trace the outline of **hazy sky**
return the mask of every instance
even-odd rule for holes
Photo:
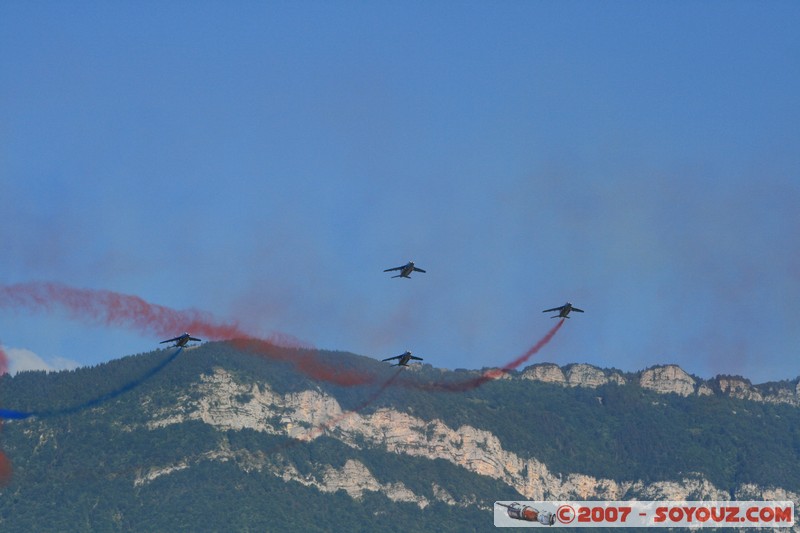
[[[542,310],[570,301],[587,312],[573,317],[534,361],[584,362],[633,372],[658,363],[675,363],[705,379],[720,373],[742,374],[757,382],[800,375],[800,96],[800,4],[792,2],[511,2],[0,2],[0,284],[44,280],[132,294],[177,309],[198,308],[262,334],[284,332],[316,346],[383,358],[410,350],[435,366],[473,368],[503,364],[528,350],[554,323]],[[92,364],[151,349],[161,340],[67,320],[57,312],[42,314],[0,311],[0,340],[9,352],[41,358],[53,365]],[[428,273],[391,280],[381,271],[412,259]]]

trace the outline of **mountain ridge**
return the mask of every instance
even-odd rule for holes
[[[800,406],[800,377],[754,385],[748,378],[737,375],[720,374],[710,379],[702,379],[687,372],[676,364],[665,364],[655,365],[637,372],[622,372],[616,369],[606,369],[583,363],[572,363],[561,367],[552,363],[537,363],[520,370],[521,378],[550,383],[555,383],[567,386],[576,386],[592,388],[608,383],[626,384],[635,383],[642,387],[660,393],[674,393],[683,396],[706,396],[718,394],[734,398],[761,402],[789,404],[796,407]]]
[[[198,531],[216,530],[206,515],[212,511],[243,530],[332,530],[359,525],[370,530],[441,529],[445,531],[489,529],[492,501],[515,499],[800,499],[800,471],[796,459],[800,444],[800,412],[794,404],[741,398],[689,375],[672,364],[631,373],[576,364],[563,367],[541,362],[469,391],[458,392],[401,386],[381,388],[381,382],[351,387],[310,380],[289,363],[245,353],[226,343],[209,343],[181,355],[158,374],[124,395],[67,416],[8,421],[1,442],[17,469],[12,483],[0,490],[0,524],[5,530],[22,531],[32,523],[19,520],[19,514],[48,513],[36,501],[60,501],[60,492],[74,494],[82,503],[66,513],[74,519],[97,504],[96,491],[108,495],[108,511],[91,524],[92,529],[166,531],[194,524]],[[76,405],[147,372],[170,354],[166,350],[128,357],[93,367],[58,373],[33,372],[0,378],[0,404],[28,410]],[[320,526],[263,506],[265,490],[276,505],[291,508],[297,494],[331,514],[347,508],[346,517]],[[397,370],[365,357],[339,352],[322,352],[324,359],[391,381]],[[423,365],[399,371],[405,380],[470,380],[482,371],[443,370]],[[189,486],[198,491],[196,518],[175,507]],[[250,487],[243,493],[227,494],[231,487]],[[770,385],[791,389],[791,380]],[[390,525],[383,520],[384,512],[396,518]],[[264,522],[263,512],[276,516]]]

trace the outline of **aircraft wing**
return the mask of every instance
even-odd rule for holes
[[[401,358],[402,356],[403,355],[399,355],[397,356],[391,357],[381,360],[384,361],[388,361]]]
[[[383,271],[386,272],[401,270],[405,267],[403,266],[398,266],[400,267],[390,268]]]
[[[179,337],[181,336],[166,340],[160,342],[160,344],[164,343],[173,342],[178,340],[182,337]]]
[[[572,307],[572,311],[575,311],[583,313],[584,311],[575,307]]]
[[[411,359],[418,360],[423,360],[423,358],[414,356],[413,355],[408,357]]]
[[[558,307],[550,309],[545,310],[542,312],[548,312],[561,311],[563,308],[563,306],[559,307]],[[575,309],[574,307],[573,310]]]
[[[426,271],[422,269],[415,267],[414,266],[413,270],[419,272],[426,273]]]
[[[193,341],[202,342],[202,339],[191,337],[189,337],[189,340]]]

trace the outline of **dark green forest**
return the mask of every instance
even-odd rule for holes
[[[377,385],[343,387],[315,381],[298,372],[289,361],[280,362],[236,350],[228,343],[210,343],[182,353],[151,378],[136,382],[171,355],[167,350],[131,356],[89,368],[54,373],[28,372],[0,377],[0,406],[6,409],[51,414],[6,421],[0,434],[0,446],[13,465],[13,478],[0,491],[0,529],[6,531],[482,531],[491,528],[493,500],[527,499],[498,480],[476,474],[443,460],[389,453],[381,447],[353,447],[329,436],[307,443],[251,430],[220,430],[196,420],[150,430],[145,427],[153,412],[190,400],[200,376],[222,367],[242,383],[254,383],[282,394],[312,389],[334,396],[345,409],[362,408],[365,414],[387,406],[427,421],[440,420],[453,429],[466,425],[494,433],[507,451],[544,462],[553,474],[579,473],[622,481],[665,481],[700,474],[721,489],[733,492],[743,482],[800,492],[800,408],[739,400],[720,395],[686,397],[658,394],[635,385],[606,385],[596,389],[568,387],[519,379],[498,380],[468,392],[438,391],[418,385],[440,380],[463,381],[474,378],[475,372],[438,370],[428,366],[403,373],[402,380],[376,397]],[[339,468],[351,459],[361,462],[381,484],[400,483],[433,503],[422,509],[411,503],[393,502],[381,493],[368,492],[358,501],[341,490],[332,494],[282,478],[265,469],[245,469],[238,462],[254,456],[268,466],[290,465],[303,475],[318,475],[321,464]],[[364,371],[389,379],[396,370],[374,360],[343,352],[321,352],[319,358],[339,368]],[[150,468],[180,464],[185,466],[142,485],[133,482]],[[459,501],[475,501],[475,505],[453,506],[436,501],[432,487],[435,483]],[[209,453],[222,447],[230,452],[229,460],[208,460]],[[101,403],[91,402],[133,382],[137,385]]]

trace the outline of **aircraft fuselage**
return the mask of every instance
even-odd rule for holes
[[[175,346],[178,347],[184,347],[189,341],[189,337],[188,335],[186,336],[181,336],[176,342]]]
[[[177,347],[186,347],[189,341],[196,341],[201,342],[201,339],[192,337],[188,332],[177,337],[163,341],[159,344],[166,344],[164,343],[175,342],[172,346]]]
[[[403,278],[410,279],[411,273],[415,271],[423,273],[427,271],[416,267],[414,261],[409,261],[407,264],[400,266],[384,270],[384,272],[399,271],[400,273],[391,278]]]
[[[562,318],[566,318],[572,309],[572,305],[570,303],[566,303],[562,308],[558,316]]]
[[[384,363],[386,361],[397,360],[398,362],[394,366],[402,366],[409,367],[408,362],[412,359],[421,361],[423,359],[412,355],[411,351],[407,351],[400,355],[384,359],[383,358]]]
[[[567,302],[562,306],[554,308],[544,310],[543,312],[558,312],[558,314],[550,318],[569,318],[568,314],[572,311],[575,311],[583,313],[584,311],[575,307],[569,302]]]

